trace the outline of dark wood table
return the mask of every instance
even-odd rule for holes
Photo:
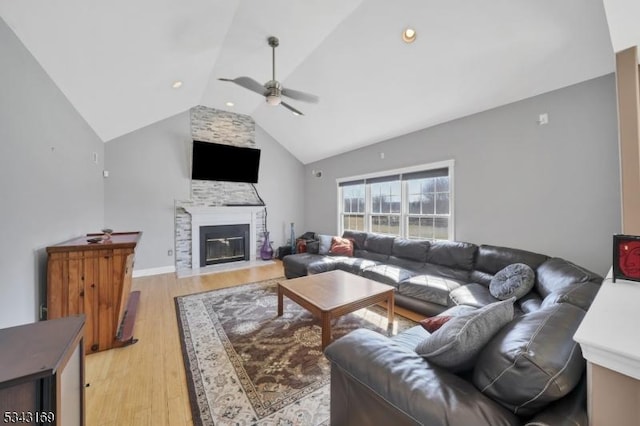
[[[316,317],[321,320],[322,336],[322,350],[331,342],[331,320],[377,303],[386,301],[388,313],[388,322],[392,324],[394,316],[394,287],[339,270],[337,270],[283,281],[278,283],[278,316],[283,316],[283,296],[287,297],[309,311]]]

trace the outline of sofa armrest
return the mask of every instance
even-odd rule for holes
[[[479,392],[472,384],[457,376],[429,363],[413,351],[404,348],[389,338],[367,329],[358,329],[337,340],[326,348],[325,354],[331,362],[332,376],[331,386],[332,424],[348,424],[352,421],[369,418],[368,413],[359,411],[383,412],[392,410],[417,424],[460,425],[518,425],[522,422],[514,415]],[[361,404],[360,395],[368,392],[367,404]],[[385,409],[376,410],[372,405],[384,405]],[[349,416],[346,418],[335,418],[339,415]]]
[[[551,404],[527,422],[524,426],[589,426],[586,404],[587,393],[586,390],[586,378],[584,375],[582,380],[574,390],[562,399]]]

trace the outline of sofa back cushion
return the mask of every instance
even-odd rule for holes
[[[366,238],[364,242],[364,248],[368,251],[386,255],[392,255],[392,250],[393,244],[395,237],[383,235],[379,234],[369,233]]]
[[[443,278],[454,280],[461,284],[469,283],[469,276],[470,272],[467,270],[454,268],[440,265],[432,263],[425,263],[420,269],[416,269],[416,273],[430,275],[439,276]]]
[[[549,258],[548,256],[528,251],[517,249],[488,245],[481,245],[478,250],[476,260],[475,269],[472,274],[472,280],[483,284],[488,285],[494,275],[509,265],[517,263],[522,263],[527,265],[535,271],[539,266]]]
[[[365,241],[367,237],[367,233],[358,231],[351,231],[347,230],[343,232],[343,238],[347,238],[353,240],[354,244],[354,249],[365,249]]]
[[[422,263],[426,262],[427,255],[430,245],[429,241],[416,240],[412,240],[401,238],[395,238],[392,248],[392,255],[399,258],[402,258]]]
[[[559,303],[518,317],[505,326],[485,347],[480,354],[473,372],[473,382],[480,391],[519,416],[529,416],[548,404],[566,395],[578,384],[586,366],[579,345],[573,341],[573,336],[586,313],[582,309],[567,303]]]
[[[541,304],[542,308],[558,303],[569,303],[582,309],[587,311],[600,288],[600,282],[589,281],[589,282],[575,284],[552,292],[545,297]]]
[[[431,243],[426,260],[428,263],[445,266],[452,268],[460,269],[469,271],[473,269],[474,261],[478,246],[470,243],[453,241],[438,241]]]
[[[551,258],[540,265],[536,271],[537,278],[535,288],[540,295],[545,298],[553,292],[561,291],[572,285],[591,281],[596,282],[602,282],[602,277],[586,269],[560,258]]]

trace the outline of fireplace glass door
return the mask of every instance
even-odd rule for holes
[[[222,263],[249,260],[249,224],[244,225],[232,225],[206,226],[200,227],[200,266],[204,266]]]

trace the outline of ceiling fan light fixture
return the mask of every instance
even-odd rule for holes
[[[276,106],[280,104],[281,102],[282,101],[280,96],[270,94],[266,96],[266,102],[270,105]]]
[[[407,27],[402,33],[402,40],[406,43],[408,44],[414,42],[417,36],[417,34],[416,30],[410,27]]]

